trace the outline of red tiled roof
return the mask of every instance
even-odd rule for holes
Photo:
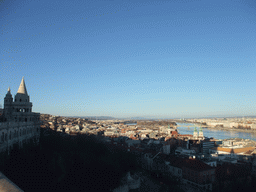
[[[229,153],[234,152],[232,153],[237,153],[248,152],[250,150],[254,150],[254,147],[239,148],[234,149],[230,148],[223,148],[219,147],[216,147],[212,148],[212,149],[220,151],[228,152]]]
[[[171,157],[166,160],[169,161],[171,165],[176,167],[183,168],[185,167],[191,169],[198,171],[201,171],[215,169],[209,165],[206,164],[199,160],[195,159],[185,159],[173,156],[171,156]]]
[[[174,135],[178,135],[177,131],[172,131],[172,133],[170,134]]]
[[[185,159],[186,163],[185,162],[184,167],[190,168],[198,171],[201,171],[214,169],[214,168],[207,164],[204,164],[206,163],[199,161],[201,160],[193,159]]]
[[[177,136],[184,137],[193,137],[193,135],[187,134],[182,134],[184,135],[180,134]]]
[[[126,129],[121,129],[121,133],[126,133]]]

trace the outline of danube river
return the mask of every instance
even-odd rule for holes
[[[215,129],[217,130],[211,129],[203,128],[203,132],[204,136],[209,137],[213,137],[216,139],[222,139],[235,138],[239,138],[248,139],[256,141],[256,132],[242,132],[234,130],[221,130]],[[179,134],[189,134],[193,135],[194,128],[195,126],[193,125],[195,124],[185,123],[176,123],[180,126],[178,127],[177,127]],[[191,128],[185,127],[186,126],[194,126],[194,127],[189,127]],[[199,128],[197,125],[197,130],[199,130]],[[183,128],[182,125],[184,125],[184,126]]]

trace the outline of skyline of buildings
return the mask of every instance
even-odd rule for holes
[[[240,165],[250,165],[247,163],[252,163],[255,169],[255,142],[248,140],[239,139],[217,140],[213,138],[204,137],[203,131],[200,126],[199,131],[194,127],[193,135],[183,134],[178,133],[176,124],[170,121],[160,122],[155,121],[156,124],[151,124],[145,120],[146,124],[128,126],[123,123],[111,121],[102,122],[94,122],[78,118],[65,118],[48,115],[42,115],[32,112],[32,104],[26,88],[24,78],[22,78],[17,94],[13,98],[9,87],[4,100],[3,122],[0,122],[1,128],[1,142],[5,144],[1,146],[1,152],[11,151],[15,144],[20,149],[32,139],[38,144],[40,133],[45,137],[49,136],[49,132],[53,131],[57,137],[62,138],[59,142],[72,137],[80,135],[94,135],[107,145],[112,145],[112,147],[121,148],[130,153],[136,153],[139,160],[139,166],[152,172],[157,171],[157,173],[169,177],[175,176],[181,180],[181,185],[190,188],[191,183],[194,187],[212,190],[216,185],[215,179],[218,175],[215,171],[222,166],[222,164],[227,162],[231,164]],[[246,177],[247,179],[253,173],[249,168]],[[175,156],[172,149],[175,144],[179,146],[175,151]],[[136,184],[135,188],[140,188],[140,182]],[[15,186],[10,180],[9,184]],[[132,181],[130,177],[128,184]],[[227,157],[232,155],[232,159]]]

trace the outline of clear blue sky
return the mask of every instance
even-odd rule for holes
[[[256,109],[255,97],[256,91],[255,76],[256,44],[256,2],[252,0],[170,0],[166,1],[134,0],[113,0],[109,1],[85,0],[53,0],[0,0],[0,94],[1,104],[9,86],[14,97],[17,91],[23,75],[33,106],[33,111],[58,115],[71,115],[88,116],[99,115],[119,117],[145,116],[150,117],[166,117],[170,118],[183,117],[195,117],[215,115],[256,115]]]

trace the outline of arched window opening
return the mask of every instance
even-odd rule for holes
[[[20,103],[22,101],[20,98]]]
[[[27,122],[27,118],[25,118],[25,122]]]

